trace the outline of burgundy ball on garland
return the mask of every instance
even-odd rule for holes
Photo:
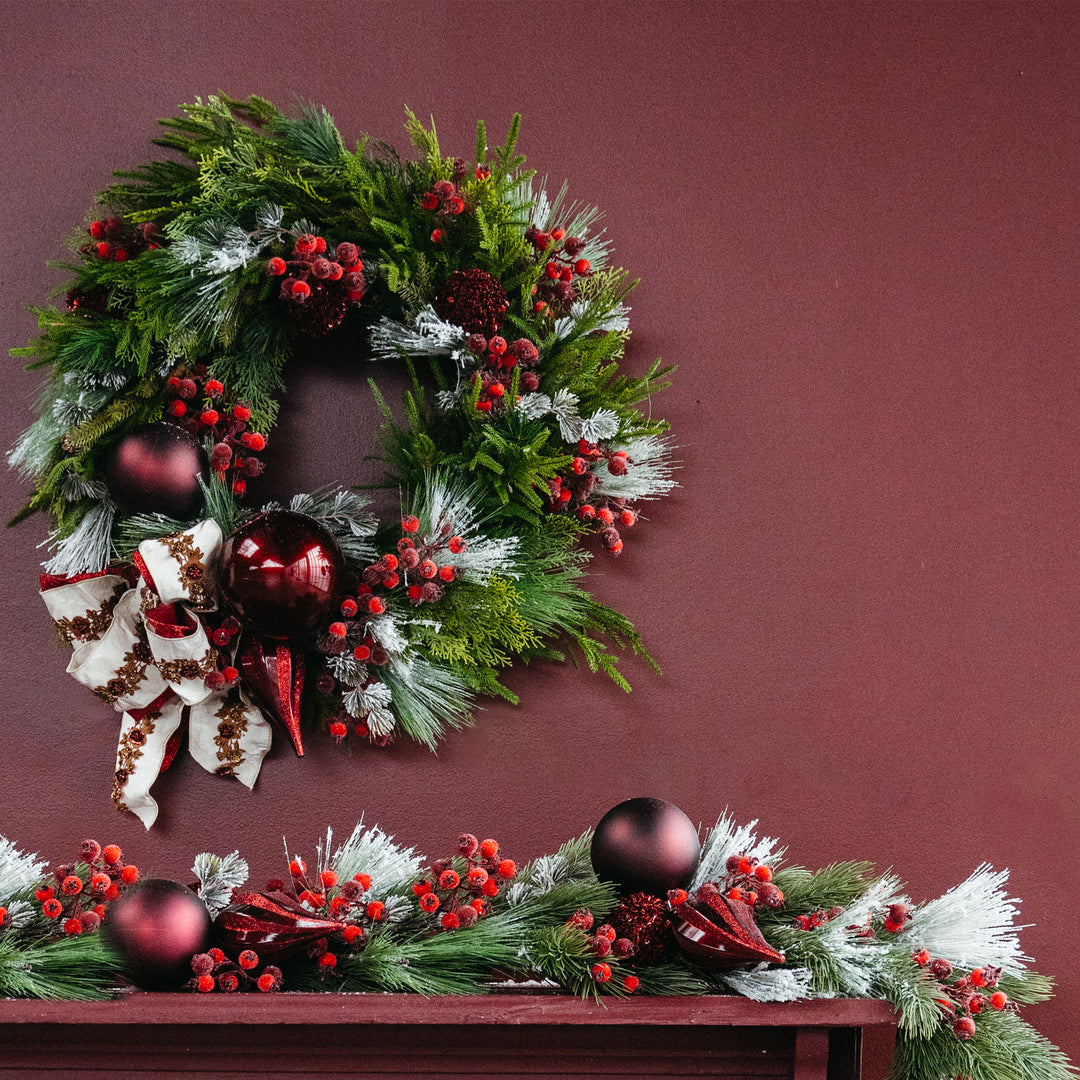
[[[672,803],[656,798],[640,797],[626,800],[607,812],[596,827],[591,846],[592,865],[597,877],[617,884],[622,895],[643,892],[663,897],[671,889],[688,887],[700,860],[700,843],[697,830],[685,813]]]
[[[149,990],[166,990],[179,988],[191,975],[190,961],[193,954],[206,951],[211,938],[211,920],[207,909],[195,893],[180,883],[163,879],[147,879],[110,906],[107,920],[101,925],[105,939],[121,957],[123,973],[139,988]]]
[[[330,532],[313,518],[288,510],[269,510],[244,524],[226,540],[220,556],[219,587],[225,600],[241,623],[277,640],[305,638],[331,620],[337,612],[345,585],[345,567],[340,548]]]
[[[209,482],[209,461],[205,450],[199,441],[179,426],[163,422],[143,426],[121,437],[109,452],[104,463],[104,478],[107,489],[122,511],[128,513],[159,513],[184,521],[190,520],[204,503],[200,481]]]

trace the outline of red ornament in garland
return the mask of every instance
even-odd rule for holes
[[[221,553],[219,587],[224,598],[241,623],[269,637],[282,640],[307,638],[337,615],[345,582],[345,565],[339,546],[328,530],[312,518],[287,510],[270,510],[244,524],[226,540]]]
[[[211,919],[202,901],[186,886],[170,880],[148,879],[112,905],[103,927],[104,937],[122,957],[124,972],[137,987],[149,990],[165,990],[178,988],[191,976],[190,962],[193,954],[205,951],[210,939]]]
[[[670,889],[685,888],[692,879],[700,858],[700,844],[696,828],[687,816],[674,804],[657,798],[640,797],[624,801],[606,813],[596,828],[591,847],[592,866],[598,878],[616,883],[624,895],[639,892],[665,895]]]
[[[489,338],[497,334],[509,304],[501,285],[492,275],[482,269],[469,269],[452,272],[433,298],[433,306],[440,318],[460,326],[468,333],[479,333]]]
[[[209,459],[199,440],[178,426],[170,423],[158,423],[144,426],[124,436],[114,445],[104,463],[104,479],[110,494],[124,512],[131,513],[159,513],[184,521],[190,520],[199,510],[203,501],[201,484],[209,481]]]

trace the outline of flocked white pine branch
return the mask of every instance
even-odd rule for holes
[[[959,967],[998,966],[1008,973],[1017,974],[1033,960],[1022,952],[1017,932],[1025,927],[1016,924],[1019,900],[1007,898],[1004,888],[1009,876],[1008,870],[996,871],[988,864],[982,864],[964,882],[919,908],[901,936],[916,950],[924,948],[932,955],[945,958]]]
[[[248,880],[249,868],[248,863],[240,856],[238,850],[226,856],[219,856],[208,852],[197,855],[192,870],[200,884],[197,893],[212,916],[216,915],[231,902],[234,891],[242,886]]]
[[[693,890],[707,882],[717,882],[723,880],[727,872],[726,865],[728,858],[733,855],[746,856],[767,864],[775,870],[780,863],[786,849],[777,847],[778,840],[768,837],[758,838],[754,830],[758,824],[757,818],[742,826],[737,825],[733,816],[726,810],[709,832],[703,844],[701,858],[691,886]]]

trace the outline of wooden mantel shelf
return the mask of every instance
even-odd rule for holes
[[[110,1001],[79,1003],[0,999],[0,1076],[50,1078],[63,1076],[146,1078],[211,1075],[224,1080],[338,1075],[439,1080],[528,1076],[533,1080],[571,1077],[782,1077],[794,1080],[855,1080],[859,1075],[863,1031],[874,1029],[892,1040],[896,1016],[888,1003],[847,998],[763,1004],[731,996],[608,999],[600,1006],[562,995],[501,994],[432,998],[392,994],[193,995],[132,992]]]

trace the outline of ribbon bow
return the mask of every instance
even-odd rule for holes
[[[123,714],[111,797],[119,809],[134,812],[149,830],[158,815],[158,805],[149,792],[158,775],[170,766],[180,746],[181,726],[187,720],[189,752],[202,767],[219,775],[233,775],[251,789],[272,741],[269,723],[238,686],[211,689],[206,676],[219,671],[219,652],[200,616],[216,610],[215,566],[223,535],[215,522],[207,519],[184,532],[143,542],[135,555],[138,578],[110,571],[71,577],[41,576],[41,594],[60,634],[74,649],[67,672]]]

